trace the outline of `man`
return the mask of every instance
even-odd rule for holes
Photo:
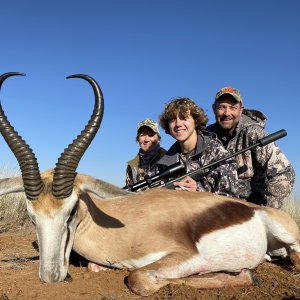
[[[236,156],[236,160],[238,167],[239,186],[238,189],[239,197],[260,205],[270,206],[276,208],[281,208],[291,191],[295,180],[295,174],[292,166],[286,157],[274,142],[263,147],[257,147],[252,150]],[[258,111],[244,109],[241,95],[239,90],[231,87],[224,87],[217,92],[213,106],[216,122],[208,127],[207,130],[216,133],[226,149],[233,153],[237,151],[253,144],[258,140],[268,135],[264,129],[266,121],[265,115]]]
[[[156,171],[156,164],[159,159],[165,154],[166,150],[160,146],[161,135],[159,130],[158,123],[148,118],[140,122],[137,127],[137,133],[136,140],[139,144],[140,148],[138,153],[132,160],[128,161],[126,172],[126,185],[132,185],[136,183],[145,179],[145,176],[151,176],[155,175]]]
[[[158,162],[158,167],[160,171],[180,161],[185,166],[185,170],[178,176],[180,176],[227,156],[228,152],[223,147],[214,134],[204,131],[206,124],[208,120],[202,108],[196,105],[193,100],[186,98],[176,98],[167,105],[160,117],[160,124],[167,134],[170,134],[176,141],[162,158]],[[237,189],[237,179],[236,164],[234,159],[229,159],[214,168],[212,168],[203,176],[195,180],[187,176],[184,180],[173,183],[177,189],[181,189],[190,191],[211,192],[228,195],[235,196]]]

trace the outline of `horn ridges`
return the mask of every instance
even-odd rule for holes
[[[37,161],[35,155],[31,149],[13,127],[8,120],[4,112],[0,102],[0,131],[8,145],[14,154],[19,164],[21,170],[25,193],[28,199],[33,200],[38,198],[43,189],[43,183],[41,178],[39,169]],[[11,76],[20,75],[24,75],[26,74],[15,72],[9,72],[11,73],[6,73],[0,76],[0,90],[4,81],[4,80]]]
[[[52,193],[55,197],[60,199],[68,197],[72,192],[77,168],[80,160],[94,138],[100,126],[102,120],[104,108],[104,101],[102,92],[99,86],[95,80],[91,77],[87,75],[81,74],[77,74],[66,77],[69,78],[80,78],[85,80],[89,82],[93,89],[95,97],[95,101],[93,113],[90,118],[89,122],[77,137],[64,151],[59,158],[54,171],[54,175],[52,189]]]

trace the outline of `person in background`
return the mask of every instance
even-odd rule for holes
[[[263,147],[257,147],[253,149],[236,156],[238,175],[239,180],[238,191],[239,197],[253,203],[278,208],[282,207],[292,190],[295,179],[295,173],[292,166],[286,157],[275,143],[271,143]],[[266,118],[264,114],[255,110],[244,109],[241,94],[238,89],[231,87],[224,87],[217,92],[212,108],[215,115],[216,122],[206,129],[216,134],[225,148],[232,153],[247,147],[253,144],[258,140],[268,135],[265,130]]]
[[[180,97],[172,100],[165,108],[160,117],[160,124],[167,134],[170,134],[176,141],[162,158],[158,162],[158,169],[161,171],[175,163],[179,162],[184,165],[184,170],[174,178],[180,176],[218,160],[229,154],[218,140],[215,134],[205,131],[206,124],[208,119],[203,109],[198,106],[193,100],[189,98]],[[237,186],[237,179],[236,163],[234,159],[229,159],[209,170],[205,175],[195,180],[188,176],[182,180],[174,183],[175,188],[189,191],[208,192],[213,192],[230,196],[236,196]]]
[[[160,146],[161,137],[158,125],[158,123],[148,118],[140,122],[137,127],[137,133],[136,140],[140,146],[139,151],[135,157],[131,160],[127,162],[126,177],[126,185],[129,186],[134,184],[145,179],[146,176],[152,176],[156,174],[156,164],[159,159],[165,154],[166,150]]]

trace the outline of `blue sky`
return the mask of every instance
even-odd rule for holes
[[[41,171],[54,167],[61,152],[81,131],[87,122],[93,110],[93,93],[88,83],[79,79],[65,79],[69,75],[79,73],[87,74],[95,78],[101,87],[105,98],[105,113],[100,130],[79,164],[78,172],[91,175],[120,186],[124,185],[126,164],[137,152],[138,146],[135,140],[137,122],[147,117],[158,119],[166,103],[173,97],[186,96],[195,100],[207,113],[210,123],[215,122],[211,107],[216,91],[227,84],[240,89],[244,100],[245,107],[263,111],[268,117],[266,130],[270,133],[285,128],[289,135],[277,142],[292,163],[298,175],[300,169],[298,124],[299,119],[300,57],[300,1],[294,0],[281,1],[267,0],[244,1],[240,0],[223,1],[159,0],[55,0],[49,1],[27,0],[1,1],[0,17],[1,23],[0,73],[15,71],[26,73],[26,77],[10,77],[3,85],[0,96],[2,105],[11,123],[36,154]],[[1,166],[18,169],[16,159],[0,136]],[[174,142],[172,138],[162,132],[162,144],[166,149]],[[295,192],[300,191],[297,176]]]

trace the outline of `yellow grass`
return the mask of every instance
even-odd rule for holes
[[[29,218],[27,214],[25,199],[25,193],[14,193],[9,195],[0,196],[0,233],[12,229],[16,229],[25,224],[29,223]],[[8,166],[0,166],[0,178],[6,178],[20,175],[18,169],[14,169]]]
[[[282,208],[285,211],[290,214],[293,219],[294,219],[300,229],[300,202],[299,197],[294,196],[296,195],[291,195],[286,203]]]
[[[0,233],[11,229],[15,229],[29,222],[29,218],[27,214],[25,199],[24,193],[15,193],[10,195],[0,196]]]

